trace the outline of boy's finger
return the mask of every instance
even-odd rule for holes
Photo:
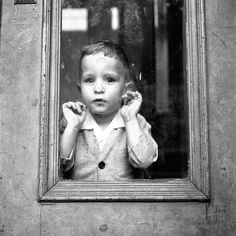
[[[67,111],[73,111],[73,106],[72,108],[71,104],[66,103],[68,104],[64,104],[63,103],[62,108],[63,113]]]
[[[84,105],[82,102],[77,101],[76,103],[77,107],[78,105],[82,111],[85,111],[86,109],[85,103]]]
[[[129,96],[125,93],[126,94],[122,95],[122,99],[127,99],[128,97]]]
[[[139,99],[141,96],[142,95],[138,92],[137,91],[135,92],[130,91],[128,94],[128,95],[130,98],[131,99]]]
[[[140,101],[142,101],[142,96],[137,90],[135,93],[135,98]]]
[[[128,100],[128,96],[127,92],[123,95],[121,96],[123,97],[121,97],[124,104],[126,104]]]
[[[135,92],[131,91],[127,91],[127,95],[130,96],[134,96],[135,94]]]
[[[81,103],[83,102],[77,101],[74,103],[80,106],[83,106],[85,104]]]
[[[76,114],[81,114],[82,110],[79,104],[75,104],[76,108],[74,111]]]
[[[134,93],[130,91],[127,91],[124,96],[126,96],[126,98],[131,99],[134,97]]]
[[[65,109],[67,109],[71,111],[76,114],[80,113],[79,112],[77,108],[77,105],[73,102],[67,102],[66,104],[65,102],[62,106],[62,109],[64,113]]]
[[[65,109],[66,107],[70,109],[76,109],[76,106],[74,102],[68,102],[64,104],[63,105]]]
[[[69,102],[65,103],[62,105],[62,108],[71,108],[71,103]]]
[[[84,104],[83,103],[81,107],[82,111],[86,111],[86,105]]]

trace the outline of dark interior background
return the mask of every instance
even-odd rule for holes
[[[104,39],[109,39],[120,44],[129,57],[137,89],[143,94],[143,104],[140,112],[152,126],[152,134],[159,146],[159,159],[147,171],[147,178],[183,178],[187,176],[188,162],[188,129],[187,110],[186,80],[184,73],[183,10],[184,0],[148,0],[144,1],[134,0],[64,0],[62,4],[61,58],[60,95],[60,100],[61,104],[70,100],[74,101],[80,99],[80,95],[76,85],[78,80],[79,68],[78,63],[80,56],[81,47],[89,43]],[[79,20],[83,27],[77,26]],[[83,11],[76,11],[79,9]]]

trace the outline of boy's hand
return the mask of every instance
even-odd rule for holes
[[[121,109],[121,116],[122,116],[125,123],[132,119],[136,118],[137,115],[140,109],[142,102],[142,97],[140,93],[136,91],[137,92],[127,91],[122,97],[124,104]]]
[[[85,119],[85,114],[86,107],[83,103],[79,102],[67,102],[62,105],[62,109],[64,117],[68,125],[75,128],[80,128],[83,123]]]

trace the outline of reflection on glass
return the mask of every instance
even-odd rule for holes
[[[143,96],[143,104],[140,112],[152,126],[152,134],[159,146],[159,160],[148,169],[147,178],[187,177],[188,152],[187,123],[188,125],[186,106],[187,102],[186,91],[186,82],[183,71],[183,38],[182,34],[183,14],[183,0],[148,0],[144,1],[132,0],[64,0],[62,4],[61,60],[61,103],[71,100],[74,101],[78,99],[78,91],[76,87],[78,76],[78,61],[80,57],[80,50],[84,45],[104,39],[108,39],[120,44],[129,57],[132,69],[135,75],[136,86]]]
[[[62,14],[62,20],[63,18],[62,25],[62,30],[63,32],[68,31],[87,31],[88,29],[88,10],[85,8],[72,9],[68,8],[69,9],[63,9]]]
[[[119,28],[119,9],[116,7],[112,7],[111,10],[111,26],[112,30],[118,30]]]

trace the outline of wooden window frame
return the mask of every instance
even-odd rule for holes
[[[41,87],[40,140],[39,155],[40,159],[39,174],[39,196],[38,200],[41,202],[74,201],[209,201],[209,174],[208,151],[208,130],[207,107],[207,88],[206,65],[205,25],[204,22],[204,0],[185,0],[184,18],[186,59],[186,70],[188,98],[189,140],[189,162],[188,177],[184,179],[165,179],[143,180],[136,180],[124,182],[93,182],[71,181],[61,180],[59,177],[59,157],[58,153],[59,145],[59,111],[60,73],[60,45],[61,1],[43,0],[42,65]]]

